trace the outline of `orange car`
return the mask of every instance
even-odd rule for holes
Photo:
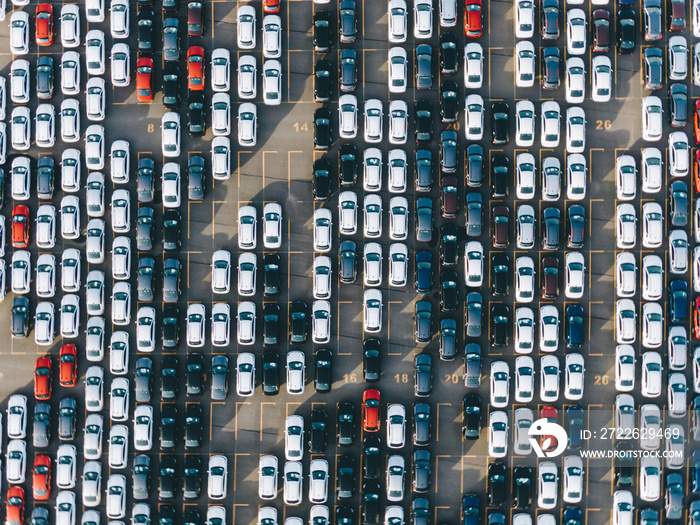
[[[698,149],[695,154],[694,169],[694,178],[695,188],[696,192],[700,192],[700,149]]]
[[[144,57],[138,59],[136,71],[137,73],[136,79],[137,85],[137,97],[139,102],[148,102],[153,101],[154,97],[153,80],[153,60],[150,58]]]
[[[469,38],[477,38],[482,36],[483,27],[482,16],[482,0],[465,0],[465,6],[464,29],[465,35]]]
[[[693,313],[693,327],[694,335],[696,339],[700,339],[700,297],[697,297],[694,304]]]
[[[61,386],[72,387],[77,384],[77,353],[75,345],[71,344],[65,344],[61,347],[59,361],[59,383]]]
[[[363,397],[363,427],[365,432],[378,432],[380,428],[380,418],[379,414],[380,400],[380,391],[373,389],[364,390]]]
[[[42,356],[37,359],[35,368],[34,389],[34,395],[37,400],[50,400],[52,388],[51,385],[52,381],[51,362],[51,358],[48,356]]]
[[[694,120],[694,130],[695,140],[697,144],[700,144],[700,100],[695,102]]]
[[[204,73],[204,49],[199,46],[193,46],[189,48],[187,55],[188,83],[188,87],[190,90],[197,91],[204,90],[204,82],[205,78]]]
[[[539,443],[542,451],[547,452],[555,450],[558,446],[556,437],[551,435],[546,435],[542,434],[539,439]],[[558,415],[556,408],[552,406],[546,405],[540,411],[540,418],[545,419],[551,423],[557,423]],[[544,446],[548,443],[548,446]]]
[[[27,206],[23,205],[17,205],[13,208],[12,219],[12,246],[15,248],[27,248],[29,245],[29,210]]]
[[[265,14],[278,13],[281,8],[281,0],[263,0],[263,10]]]
[[[35,458],[33,472],[33,499],[42,501],[50,499],[51,489],[51,459],[45,455],[37,455]]]
[[[49,3],[39,3],[36,8],[36,21],[35,36],[36,44],[40,46],[48,46],[53,44],[53,6]]]
[[[24,490],[19,486],[12,486],[7,490],[6,518],[5,525],[23,525],[24,519]]]

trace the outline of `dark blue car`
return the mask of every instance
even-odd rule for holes
[[[687,317],[688,303],[688,284],[683,280],[674,280],[670,282],[669,290],[670,300],[671,322],[674,324],[681,324],[685,323]]]
[[[432,290],[432,253],[425,251],[415,253],[415,289],[417,293],[430,293]]]
[[[583,326],[584,322],[583,318],[584,312],[583,308],[579,305],[571,305],[566,310],[566,342],[567,348],[575,350],[582,348],[583,338]]]
[[[584,412],[582,408],[577,406],[572,406],[566,409],[566,414],[567,430],[569,438],[568,448],[571,450],[579,450],[582,445],[582,439],[581,435],[583,428],[583,422]]]
[[[480,521],[480,504],[479,497],[475,494],[467,494],[463,496],[462,503],[462,525],[479,525]]]

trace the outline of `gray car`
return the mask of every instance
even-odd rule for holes
[[[425,343],[430,341],[431,335],[432,305],[427,301],[419,301],[415,303],[414,312],[414,338],[417,343]]]
[[[430,452],[427,450],[422,449],[416,450],[413,454],[412,475],[412,491],[419,493],[424,493],[429,490],[431,483]]]
[[[441,133],[440,146],[440,166],[442,171],[448,173],[454,173],[457,169],[458,159],[457,144],[458,144],[456,131],[444,131]]]
[[[417,446],[427,446],[431,437],[431,421],[430,406],[426,403],[418,403],[414,405],[413,416],[413,444]]]
[[[482,232],[482,196],[478,193],[468,193],[466,201],[466,230],[468,236],[480,236]]]
[[[195,201],[200,201],[204,199],[204,193],[205,189],[204,185],[205,177],[205,162],[203,157],[198,155],[194,155],[189,158],[188,165],[188,199]]]
[[[137,402],[149,402],[151,398],[151,387],[153,379],[153,368],[151,358],[143,357],[138,359],[136,363],[134,389],[135,387],[135,397]]]
[[[483,180],[483,148],[477,144],[472,144],[467,147],[466,170],[466,182],[468,187],[481,187]]]
[[[671,222],[673,226],[683,227],[687,224],[688,212],[688,196],[687,187],[685,183],[681,181],[674,181],[671,186],[671,208],[670,212],[671,216]]]
[[[38,57],[37,61],[36,80],[36,91],[38,99],[49,99],[53,96],[54,86],[54,62],[52,57],[43,55]]]
[[[35,406],[33,421],[33,447],[42,448],[48,447],[50,441],[51,427],[51,412],[50,405],[44,403],[40,403]]]
[[[178,259],[165,259],[163,270],[163,302],[173,303],[178,301],[180,293],[181,265]]]
[[[421,44],[416,47],[415,54],[416,89],[430,89],[432,86],[432,49],[430,45],[426,44]]]
[[[166,18],[163,23],[163,58],[167,61],[176,61],[179,59],[180,49],[179,20],[174,18]]]
[[[425,498],[417,498],[413,500],[411,507],[411,521],[412,525],[428,525],[430,522],[430,516],[429,501]]]
[[[152,202],[154,198],[155,188],[155,162],[150,158],[146,157],[139,160],[137,170],[137,193],[138,201],[146,203]]]
[[[138,500],[145,500],[149,497],[151,482],[150,484],[151,473],[150,458],[144,454],[140,454],[135,457],[134,460],[132,485],[133,495],[133,499]]]
[[[483,302],[482,295],[478,292],[471,292],[467,295],[466,318],[466,335],[469,337],[480,337],[482,330],[482,314]]]
[[[422,353],[416,355],[414,361],[414,392],[416,396],[425,397],[429,396],[432,389],[432,357],[428,354]]]
[[[465,345],[465,371],[464,378],[465,386],[475,388],[480,385],[481,373],[481,347],[476,343],[469,343]]]
[[[154,259],[147,257],[139,258],[137,284],[138,302],[152,302],[154,297],[153,286],[155,263]]]
[[[429,242],[432,241],[433,213],[432,199],[427,198],[419,198],[416,203],[416,241]]]
[[[453,360],[456,354],[457,332],[457,322],[453,319],[446,318],[441,320],[440,325],[440,359],[447,361]]]
[[[71,440],[75,439],[76,422],[77,414],[77,404],[74,398],[64,398],[60,400],[58,419],[58,435],[60,440]]]
[[[430,191],[433,182],[432,165],[432,154],[430,150],[424,149],[415,151],[415,180],[417,191]]]
[[[356,269],[357,263],[356,244],[351,241],[343,241],[340,246],[339,265],[340,280],[344,283],[353,283],[356,279]]]
[[[666,520],[681,520],[683,509],[683,478],[681,474],[677,473],[672,473],[667,475],[665,485],[666,489],[665,496],[665,516]]]
[[[229,372],[229,364],[228,357],[221,355],[217,355],[212,358],[211,385],[211,400],[225,400],[228,392]]]
[[[542,226],[543,230],[542,234],[543,250],[557,250],[559,246],[560,241],[559,237],[560,233],[560,220],[561,214],[559,209],[550,207],[543,210],[543,217]]]
[[[39,157],[37,164],[37,174],[36,176],[37,192],[39,199],[52,199],[54,194],[55,168],[55,164],[53,158],[49,156]]]
[[[139,207],[138,211],[136,232],[137,248],[140,251],[150,251],[153,246],[153,227],[154,213],[152,208],[148,207]]]
[[[648,41],[659,40],[662,36],[662,17],[661,0],[643,0],[643,7],[644,29],[644,38]]]

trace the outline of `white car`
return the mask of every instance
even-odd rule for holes
[[[514,415],[514,452],[520,455],[529,455],[532,451],[532,446],[529,440],[528,432],[534,421],[534,414],[532,410],[526,407],[516,408]],[[513,520],[513,523],[516,524],[516,516]]]
[[[514,0],[515,14],[515,34],[516,38],[532,38],[534,34],[534,27],[537,23],[536,16],[536,9],[531,0]]]
[[[30,96],[30,65],[28,61],[23,59],[16,59],[11,62],[10,79],[10,98],[14,104],[28,103]]]
[[[230,178],[231,172],[231,152],[230,139],[226,136],[215,136],[211,142],[211,155],[212,177],[216,180],[226,180]]]
[[[129,336],[127,332],[123,331],[116,331],[112,333],[109,346],[110,350],[110,372],[116,375],[124,375],[128,373],[129,353]]]
[[[135,451],[147,451],[151,450],[153,442],[153,407],[149,405],[142,404],[135,406],[133,424],[133,438]]]
[[[363,270],[365,286],[381,286],[382,280],[382,248],[380,244],[376,243],[368,243],[364,245],[364,255],[363,259],[364,271]]]
[[[616,339],[618,344],[630,344],[634,342],[636,338],[636,312],[634,302],[629,299],[619,299],[616,304]]]
[[[112,195],[110,208],[111,208],[112,229],[114,233],[126,233],[130,231],[130,194],[128,190],[122,189],[113,191]],[[167,198],[164,196],[164,203],[167,203]],[[168,174],[164,174],[164,182]],[[164,188],[164,195],[167,193],[166,188]],[[166,171],[167,165],[166,165],[163,170]]]
[[[645,193],[657,193],[661,190],[662,180],[663,162],[661,154],[658,148],[650,147],[642,149],[642,191]]]
[[[287,370],[286,377],[287,393],[294,395],[303,394],[305,385],[305,356],[303,352],[299,351],[291,351],[287,353]]]
[[[554,101],[544,101],[541,106],[541,146],[547,148],[553,148],[558,147],[560,139],[560,121],[561,113],[559,104]]]
[[[693,84],[697,86],[700,85],[700,47],[697,42],[692,48],[693,50],[692,66],[693,72]]]
[[[105,226],[103,219],[91,219],[87,225],[86,252],[86,256],[88,263],[101,264],[104,260]]]
[[[60,36],[62,46],[66,48],[77,48],[80,44],[80,13],[77,5],[73,4],[65,4],[61,6],[60,17]]]
[[[25,482],[25,476],[27,457],[27,446],[26,441],[16,439],[8,442],[6,454],[6,479],[8,483],[21,484]]]
[[[404,150],[396,149],[389,150],[387,167],[389,176],[388,183],[388,188],[390,193],[405,193],[407,186],[407,155]]]
[[[585,263],[584,256],[579,252],[568,252],[565,257],[565,294],[567,298],[574,299],[579,299],[583,297],[585,282]]]
[[[404,496],[404,484],[406,471],[405,466],[405,460],[403,456],[397,455],[392,455],[388,457],[386,471],[386,499],[393,502],[403,500]]]
[[[112,277],[116,280],[126,280],[130,278],[131,272],[131,241],[129,237],[123,236],[119,236],[114,238],[112,246]]]
[[[9,398],[6,411],[7,433],[8,438],[13,439],[26,439],[26,433],[28,413],[27,406],[27,397],[21,394],[14,394]]]
[[[535,108],[533,103],[527,99],[516,103],[515,111],[516,131],[516,145],[519,147],[528,147],[534,145],[535,127]],[[531,0],[520,0],[528,3]]]
[[[212,255],[212,280],[211,285],[212,289],[212,293],[219,294],[225,294],[230,292],[231,255],[227,250],[217,250]]]
[[[330,210],[326,208],[319,208],[314,211],[313,228],[314,250],[323,253],[329,252],[332,246],[332,214]]]
[[[517,207],[516,218],[516,243],[519,249],[528,249],[533,247],[535,242],[535,226],[536,222],[534,208],[527,204],[522,204]],[[523,302],[532,302],[532,293],[533,285],[529,290],[530,294],[521,297],[516,289],[516,300]],[[516,262],[516,288],[518,284],[518,280],[517,259]],[[532,272],[528,275],[532,276]]]
[[[586,158],[580,154],[572,154],[567,156],[567,198],[571,200],[580,200],[584,199],[586,194],[587,164]]]
[[[23,11],[14,11],[11,16],[10,23],[9,44],[11,53],[15,55],[26,55],[29,51],[29,39],[30,23],[28,13]]]
[[[104,79],[97,77],[92,77],[87,81],[86,90],[86,114],[89,121],[102,121],[105,117],[105,99],[106,95]]]
[[[669,38],[668,43],[668,56],[669,80],[682,80],[686,79],[688,72],[688,47],[686,39],[682,36],[675,35]]]
[[[228,463],[227,457],[223,455],[214,455],[209,457],[208,468],[208,498],[217,500],[222,499],[226,496],[227,489]]]
[[[76,475],[77,455],[75,445],[63,444],[58,447],[56,462],[56,483],[59,489],[74,488],[76,481]],[[57,501],[60,497],[60,494],[57,498]]]
[[[685,375],[679,372],[675,372],[668,376],[668,381],[667,394],[669,405],[669,416],[676,418],[683,417],[686,415],[687,397],[687,385]]]
[[[206,337],[205,333],[206,321],[206,313],[205,306],[200,303],[193,303],[188,306],[187,311],[186,331],[187,337],[187,345],[190,347],[200,347],[204,345]]]
[[[87,412],[98,412],[102,410],[104,403],[103,399],[104,383],[104,370],[101,366],[93,365],[88,368],[85,378],[85,407]]]
[[[488,447],[488,455],[495,458],[501,458],[506,456],[508,443],[508,417],[504,411],[494,411],[489,413]]]
[[[48,249],[55,247],[56,233],[56,212],[54,206],[47,204],[39,206],[36,215],[36,243],[39,248]]]
[[[690,167],[690,147],[687,135],[681,131],[676,131],[669,134],[668,142],[669,154],[669,172],[672,177],[680,177],[688,175]]]
[[[635,370],[636,357],[633,347],[626,345],[617,345],[615,353],[615,387],[618,392],[628,392],[634,389],[636,375]]]
[[[130,83],[131,73],[129,47],[127,44],[121,43],[117,43],[112,46],[111,53],[111,75],[112,85],[115,87],[127,87]]]
[[[534,371],[534,361],[528,356],[518,356],[515,361],[515,402],[522,403],[532,402],[534,395],[535,382]],[[523,311],[523,308],[518,309]]]
[[[661,299],[664,287],[663,272],[664,274],[662,259],[656,255],[645,255],[642,261],[642,293],[643,299],[653,301]]]
[[[693,276],[692,280],[693,282],[693,288],[695,292],[700,292],[700,246],[696,246],[693,250],[692,268]]]
[[[571,353],[566,355],[565,364],[565,390],[564,394],[566,399],[571,400],[578,400],[582,399],[584,391],[584,379],[585,365],[583,356],[578,353]]]
[[[163,206],[166,208],[178,208],[181,203],[181,168],[179,163],[173,162],[169,162],[163,165],[161,182],[162,186],[162,194]],[[124,190],[116,190],[120,191]]]
[[[401,243],[392,243],[390,247],[389,262],[389,284],[393,287],[401,287],[406,285],[408,272],[408,250],[405,244]]]
[[[129,37],[129,26],[130,12],[128,0],[111,0],[110,5],[110,29],[112,38],[117,39],[124,39]]]
[[[585,141],[586,127],[585,113],[582,108],[575,106],[567,109],[566,116],[566,129],[567,151],[570,153],[580,153],[584,152],[586,140]]]
[[[571,9],[567,11],[567,53],[570,55],[582,55],[586,52],[587,42],[586,19],[584,11],[580,9]]]
[[[106,507],[106,513],[109,520],[124,518],[126,514],[126,496],[127,492],[126,477],[120,474],[111,474],[108,479],[106,492],[107,496]]]
[[[388,5],[388,38],[390,43],[401,43],[406,41],[407,37],[407,29],[408,21],[407,6],[405,0],[389,0]]]
[[[540,397],[542,402],[549,403],[557,402],[559,396],[560,378],[560,370],[559,361],[556,356],[549,355],[541,357],[540,364]]]
[[[327,299],[331,297],[332,277],[332,272],[331,259],[326,256],[318,256],[314,258],[312,270],[313,280],[312,278],[313,283],[312,287],[313,291],[313,295],[315,299]]]
[[[100,29],[90,29],[86,35],[85,40],[86,49],[85,54],[86,68],[88,74],[97,76],[104,75],[105,71],[105,35]]]
[[[604,55],[598,55],[592,58],[592,80],[591,99],[595,102],[607,102],[611,99],[612,83],[612,74],[613,72],[610,58]]]
[[[37,296],[44,298],[49,298],[54,296],[55,292],[56,270],[56,265],[55,256],[51,254],[42,254],[37,258],[36,267],[36,276],[35,283]],[[21,251],[23,254],[28,252]]]
[[[244,5],[237,8],[237,43],[239,50],[246,49],[254,49],[256,46],[256,16],[255,7],[248,5]]]
[[[689,341],[685,327],[679,326],[672,326],[668,332],[668,361],[670,370],[685,370],[687,363],[687,357]]]
[[[212,90],[215,92],[227,92],[230,88],[230,50],[223,48],[217,48],[212,51],[211,60],[211,80]]]
[[[255,327],[256,323],[256,312],[255,303],[248,301],[243,301],[238,304],[237,311],[237,339],[239,344],[244,345],[251,345],[255,343],[256,335]]]
[[[679,229],[674,229],[669,235],[669,250],[670,272],[674,274],[682,274],[686,272],[688,267],[688,240],[686,232]]]
[[[515,49],[515,78],[517,87],[533,87],[536,75],[535,68],[535,49],[533,43],[528,40],[524,40],[517,43]],[[521,0],[529,3],[529,0]]]
[[[637,268],[635,256],[632,252],[622,252],[617,254],[616,259],[616,288],[618,297],[632,297],[636,292]]]
[[[105,131],[103,126],[93,124],[88,127],[85,134],[85,162],[89,170],[99,170],[104,169]]]
[[[230,306],[226,303],[216,303],[212,306],[211,327],[211,337],[213,346],[226,346],[229,344],[230,332]]]
[[[565,83],[566,87],[566,101],[571,104],[580,104],[584,102],[585,88],[585,66],[583,60],[577,57],[572,57],[566,60],[566,79]]]
[[[93,413],[86,416],[85,420],[84,433],[83,454],[85,459],[92,460],[101,460],[103,440],[103,431],[104,423],[102,415]]]
[[[539,344],[541,352],[554,352],[558,349],[560,326],[559,312],[556,306],[549,304],[540,307],[539,336]]]
[[[265,60],[263,67],[262,82],[263,80],[263,100],[264,104],[273,106],[281,104],[282,96],[282,67],[280,61],[269,59],[271,60]]]
[[[640,433],[639,445],[642,450],[659,450],[661,443],[661,439],[663,436],[662,427],[661,410],[656,404],[645,404],[640,407],[639,413],[640,427]]]
[[[408,233],[408,202],[406,198],[402,197],[394,197],[390,200],[389,209],[389,224],[390,240],[406,240]]]
[[[238,246],[240,250],[251,250],[256,248],[257,244],[257,212],[254,206],[247,205],[239,208],[238,213]]]
[[[255,57],[251,55],[242,55],[238,61],[238,68],[237,73],[238,79],[237,83],[238,95],[240,99],[248,100],[256,98],[257,94],[257,62]]]
[[[642,99],[642,135],[644,140],[649,141],[657,141],[661,139],[663,127],[662,118],[663,111],[661,101],[658,97],[649,95]]]
[[[630,204],[618,204],[616,211],[616,227],[617,247],[623,249],[629,249],[635,246],[637,237],[636,228],[636,223],[637,221],[635,208]]]
[[[297,415],[291,415],[286,418],[285,425],[285,457],[287,461],[301,461],[303,456],[304,444],[304,417]]]
[[[541,461],[538,466],[538,485],[537,489],[538,499],[538,507],[545,509],[551,509],[555,507],[557,503],[559,479],[557,465],[552,461]]]
[[[63,151],[61,163],[61,187],[64,192],[76,192],[80,189],[81,173],[80,152],[78,150],[70,148]]]
[[[281,205],[275,202],[267,202],[263,208],[263,244],[266,249],[275,249],[280,248],[282,240],[282,226],[283,218]]]
[[[241,147],[254,147],[257,142],[257,106],[252,103],[243,103],[238,106],[238,142]]]
[[[13,253],[11,265],[11,289],[14,294],[24,294],[29,293],[30,289],[31,273],[31,262],[29,252],[24,250],[18,250]],[[49,254],[41,254],[45,256]]]
[[[331,311],[330,302],[323,300],[317,300],[313,302],[311,318],[312,330],[312,339],[314,343],[327,343],[330,341],[331,325]]]
[[[584,471],[582,458],[578,455],[569,455],[564,458],[563,469],[563,475],[562,498],[565,503],[578,503],[582,500],[584,489]]]
[[[536,167],[534,156],[526,152],[516,154],[516,195],[518,199],[532,199],[535,193]]]
[[[268,500],[275,499],[277,495],[278,479],[278,460],[276,456],[270,455],[264,455],[260,457],[258,471],[258,490],[260,499]]]
[[[414,37],[418,39],[427,39],[432,37],[433,31],[433,0],[414,0]]]
[[[281,18],[277,15],[270,14],[264,16],[262,23],[263,55],[266,59],[280,58],[282,54],[282,25]]]
[[[88,22],[93,23],[100,23],[104,21],[105,17],[105,5],[104,0],[87,0],[85,7],[86,13],[86,18]]]
[[[31,188],[31,167],[29,157],[23,156],[18,156],[13,159],[10,172],[11,182],[11,196],[13,200],[24,201],[29,200]]]
[[[364,236],[371,238],[380,237],[382,232],[382,198],[375,194],[370,194],[365,196],[364,201]]]
[[[103,317],[95,316],[88,317],[86,332],[85,347],[86,357],[88,361],[94,362],[101,361],[104,356],[105,321]]]
[[[389,140],[391,144],[404,144],[407,142],[408,132],[408,107],[405,101],[399,100],[390,101],[389,108]]]
[[[127,465],[129,444],[128,427],[125,425],[113,425],[110,430],[108,451],[109,463],[109,467],[113,469],[125,469]],[[125,381],[123,378],[118,378]]]
[[[515,284],[516,302],[529,303],[533,301],[535,288],[535,277],[536,273],[534,263],[529,256],[516,257],[515,274]]]
[[[404,405],[400,404],[389,404],[387,407],[387,446],[391,448],[403,448],[405,443],[406,411]]]
[[[647,248],[659,248],[663,241],[663,212],[661,207],[658,203],[652,202],[647,202],[643,204],[642,213],[642,245]]]
[[[374,289],[369,289],[364,291],[363,314],[364,331],[372,333],[381,331],[382,325],[382,294],[380,290]]]
[[[55,109],[53,105],[49,104],[41,104],[36,108],[35,119],[35,141],[37,146],[45,148],[53,147],[55,143]]]
[[[642,356],[642,361],[641,392],[643,396],[652,398],[660,396],[662,389],[663,373],[663,369],[661,357],[658,352],[645,352]],[[655,303],[645,303],[648,304],[657,304]]]
[[[130,150],[129,142],[124,140],[117,140],[112,143],[110,153],[110,170],[112,182],[117,183],[125,183],[129,182]]]
[[[11,122],[10,126],[11,134],[11,142],[12,148],[21,151],[29,149],[31,141],[31,116],[29,108],[22,106],[18,106],[13,109],[11,116]]]
[[[452,27],[456,26],[457,20],[457,0],[439,0],[439,18],[441,27]]]
[[[327,501],[328,491],[329,468],[327,459],[315,459],[310,462],[309,485],[309,499],[311,503],[322,504]]]
[[[60,309],[60,333],[63,338],[78,338],[79,332],[80,305],[78,296],[74,294],[67,294],[62,297]]]
[[[685,448],[686,440],[684,427],[680,424],[674,423],[667,426],[670,436],[666,441],[665,449],[667,454],[665,460],[666,469],[675,470],[679,470],[684,466]]]
[[[129,417],[129,380],[123,377],[119,377],[112,380],[110,391],[110,419],[113,421],[126,421]],[[124,443],[128,444],[128,437],[124,437]]]
[[[509,396],[509,389],[510,381],[509,366],[507,362],[503,361],[496,361],[491,364],[490,379],[490,403],[495,408],[500,408],[508,406]]]
[[[465,135],[467,140],[474,141],[482,140],[484,127],[484,103],[483,99],[480,95],[472,93],[466,97],[465,104]]]
[[[355,192],[349,191],[344,191],[339,196],[338,208],[339,222],[339,230],[341,234],[348,235],[354,235],[357,231],[357,196]]]
[[[299,461],[287,461],[284,466],[283,479],[283,483],[284,503],[287,505],[300,505],[302,498],[302,480],[303,482],[302,466]]]
[[[76,500],[76,496],[75,492],[69,491],[60,491],[57,496],[55,509],[56,513],[56,525],[75,525],[77,511]]]
[[[339,133],[341,138],[354,138],[357,134],[357,112],[358,108],[357,103],[357,99],[354,95],[346,94],[340,97],[338,102],[339,124]]]
[[[162,153],[164,157],[178,157],[180,154],[180,136],[181,132],[180,127],[180,115],[172,110],[164,114],[161,121],[162,138]]]
[[[62,56],[60,66],[61,86],[61,90],[64,95],[77,95],[80,91],[80,59],[78,53],[74,51],[66,51]]]
[[[484,263],[483,246],[481,242],[477,241],[471,241],[465,244],[465,254],[464,258],[465,272],[465,283],[467,287],[476,288],[480,287],[483,283]]]
[[[259,507],[258,514],[258,523],[263,523],[273,525],[277,525],[278,521],[277,520],[278,513],[276,507],[266,506],[264,507]],[[320,508],[324,508],[327,512],[327,507],[322,505],[318,505],[311,508],[310,519],[314,520],[317,513],[314,512],[315,509]],[[224,517],[225,515],[225,508],[224,510]]]
[[[472,42],[464,46],[464,84],[466,88],[477,89],[482,86],[483,78],[483,66],[484,54],[482,46],[478,43]]]
[[[639,496],[641,500],[651,502],[656,501],[660,498],[661,492],[661,462],[658,457],[648,456],[643,456],[640,461],[639,471]]]
[[[364,138],[366,142],[373,143],[378,143],[382,141],[383,133],[383,109],[382,102],[377,99],[370,99],[365,101],[364,112]]]
[[[228,93],[215,93],[212,97],[212,104],[211,108],[212,114],[212,131],[215,136],[227,136],[230,134],[231,108],[230,97]]]
[[[616,490],[613,495],[613,514],[612,525],[633,525],[634,521],[634,500],[631,492],[626,490]]]
[[[137,314],[137,327],[136,331],[137,347],[140,352],[145,352],[149,353],[154,351],[155,347],[155,330],[156,326],[155,309],[151,307],[144,307],[139,307]]]

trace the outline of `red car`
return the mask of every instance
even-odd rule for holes
[[[24,521],[24,490],[19,486],[12,486],[7,490],[6,518],[5,525],[23,525]]]
[[[694,335],[696,339],[700,339],[700,297],[696,297],[693,313],[693,329]]]
[[[380,428],[379,405],[380,407],[380,391],[373,389],[364,390],[363,397],[363,427],[365,432],[378,432]]]
[[[700,149],[696,150],[694,166],[694,175],[695,191],[700,193]]]
[[[698,100],[695,105],[694,120],[694,126],[695,140],[697,144],[700,144],[700,100]]]
[[[148,102],[153,101],[154,97],[153,80],[153,60],[150,58],[144,57],[138,59],[136,71],[137,97],[138,101],[143,102]]]
[[[465,36],[469,38],[477,38],[482,36],[483,27],[482,16],[482,0],[465,0],[465,7],[464,28]]]
[[[39,3],[36,8],[36,21],[35,36],[36,44],[40,46],[48,46],[53,44],[53,6],[49,3]]]
[[[71,344],[65,344],[61,347],[59,361],[59,383],[61,386],[72,387],[77,384],[77,353],[75,345]]]
[[[555,450],[557,447],[557,442],[556,437],[549,435],[540,435],[539,442],[542,451],[546,452]],[[544,418],[551,423],[557,423],[558,416],[556,408],[548,405],[543,407],[540,411],[540,418]],[[549,444],[545,447],[546,442]]]
[[[34,395],[37,400],[49,400],[51,397],[52,386],[51,388],[52,376],[51,368],[52,364],[50,356],[42,356],[37,359],[35,368],[34,389]]]
[[[441,205],[442,217],[449,218],[453,218],[457,216],[458,208],[458,198],[457,181],[456,177],[448,176],[441,178]]]
[[[204,90],[204,49],[199,46],[193,46],[188,49],[187,58],[188,82],[188,89],[195,91]]]
[[[33,499],[42,501],[50,499],[51,489],[51,459],[45,455],[37,455],[35,458],[33,472]]]
[[[265,14],[278,13],[281,8],[281,0],[263,0],[263,10]]]
[[[27,206],[23,205],[17,205],[13,208],[12,219],[12,246],[15,248],[27,248],[29,245],[29,210]]]

